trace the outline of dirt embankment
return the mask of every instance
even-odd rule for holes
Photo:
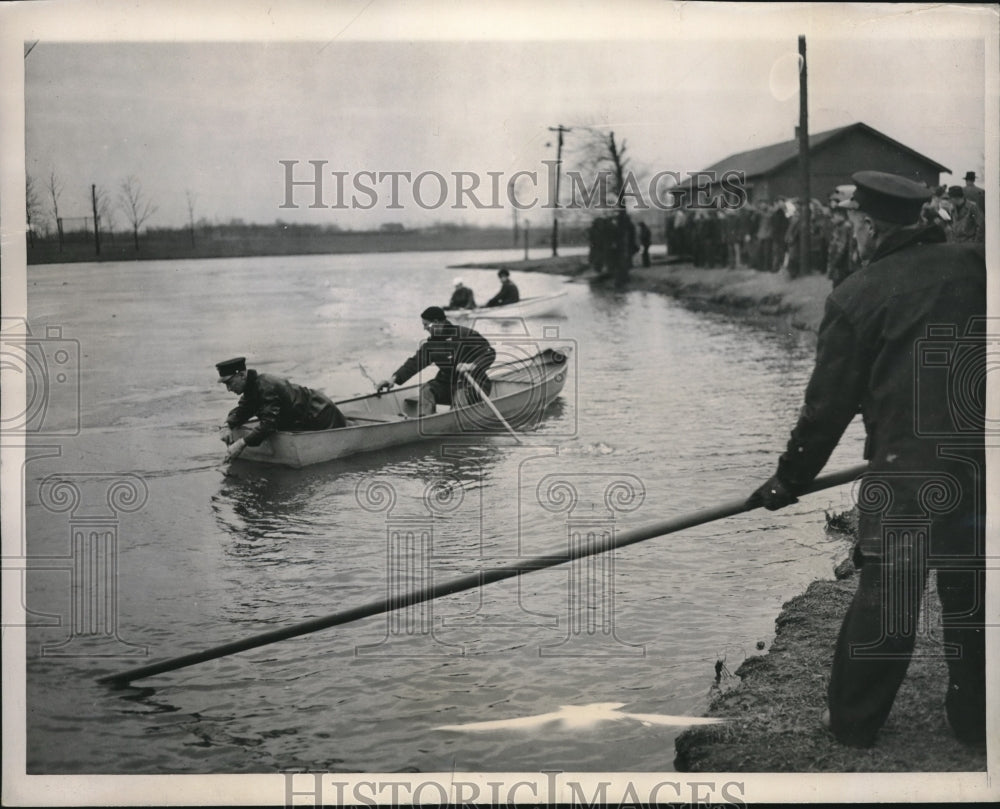
[[[837,579],[814,581],[805,593],[786,603],[776,621],[776,636],[767,654],[747,658],[734,674],[722,680],[706,715],[728,719],[726,723],[690,729],[677,738],[675,768],[689,772],[980,772],[986,770],[986,748],[961,745],[950,732],[944,710],[947,670],[940,638],[940,604],[930,575],[921,626],[926,626],[888,721],[873,748],[863,750],[840,745],[822,724],[833,651],[840,624],[856,589],[857,573],[848,560],[837,567]],[[705,269],[686,264],[668,264],[661,259],[648,268],[632,268],[628,288],[666,293],[696,308],[711,308],[789,328],[818,331],[830,282],[818,274],[792,280],[783,273],[762,273],[747,269]],[[509,271],[558,273],[593,280],[583,256],[504,263]],[[840,515],[840,527],[852,530],[850,515]]]
[[[695,308],[719,310],[794,328],[816,331],[822,318],[824,300],[830,290],[830,281],[823,276],[814,274],[792,280],[784,273],[763,273],[751,269],[699,268],[687,263],[668,263],[659,256],[650,267],[632,267],[627,287],[670,295]],[[603,283],[587,266],[585,255],[483,264],[468,264],[460,266],[499,269],[503,267],[514,273],[538,272],[571,276],[582,282]]]

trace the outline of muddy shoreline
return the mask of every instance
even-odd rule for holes
[[[923,609],[927,633],[920,637],[912,662],[888,720],[873,748],[862,750],[839,745],[821,723],[834,645],[840,624],[856,588],[857,574],[850,560],[843,561],[827,580],[815,580],[805,592],[786,603],[776,620],[776,635],[766,654],[748,657],[732,675],[721,677],[706,716],[725,718],[727,723],[689,729],[677,738],[674,766],[680,772],[789,772],[985,772],[986,748],[960,744],[949,731],[944,711],[947,670],[940,639],[940,607],[931,573]],[[817,333],[831,284],[824,276],[814,275],[792,280],[782,273],[763,273],[748,269],[704,269],[684,263],[669,263],[660,256],[649,268],[634,267],[627,288],[670,295],[692,308],[718,310],[777,328]],[[586,257],[574,256],[467,266],[506,268],[513,273],[540,272],[568,275],[581,282],[600,283],[586,265]]]

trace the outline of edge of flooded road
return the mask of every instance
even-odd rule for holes
[[[721,683],[704,716],[729,719],[725,724],[688,729],[677,738],[674,766],[680,772],[982,772],[986,770],[986,747],[965,746],[956,740],[946,723],[944,705],[948,674],[937,637],[921,637],[892,712],[874,747],[860,750],[839,744],[821,723],[833,651],[840,624],[856,589],[858,579],[850,560],[838,565],[835,579],[814,581],[802,594],[785,603],[776,620],[776,635],[767,654],[749,657]],[[785,273],[762,273],[751,269],[699,268],[684,263],[668,264],[661,258],[650,267],[632,267],[627,289],[666,294],[693,308],[721,311],[776,327],[817,333],[831,283],[822,274],[792,279]],[[475,265],[515,272],[540,272],[569,275],[582,282],[594,279],[583,255]],[[931,576],[925,601],[929,627],[940,627],[940,607]]]

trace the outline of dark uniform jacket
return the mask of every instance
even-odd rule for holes
[[[319,392],[290,382],[282,378],[248,369],[245,389],[237,405],[228,415],[226,423],[230,428],[237,427],[256,415],[259,422],[244,438],[248,446],[258,446],[269,435],[277,430],[302,431],[325,429],[345,426],[344,417],[329,398]]]
[[[508,279],[501,282],[501,289],[497,294],[486,303],[487,308],[507,304],[519,302],[519,293],[518,289],[514,283]]]
[[[794,491],[801,491],[821,470],[855,413],[862,412],[867,438],[864,457],[869,461],[868,480],[881,480],[890,513],[867,502],[864,485],[859,496],[862,536],[880,534],[879,514],[947,514],[947,520],[969,536],[969,515],[982,512],[984,491],[982,470],[985,409],[985,327],[986,279],[984,253],[980,245],[945,244],[944,231],[934,226],[921,229],[904,228],[880,245],[866,268],[851,275],[830,294],[818,337],[816,364],[806,390],[803,408],[778,467],[777,476]],[[867,497],[882,498],[877,489],[869,489]]]
[[[476,308],[473,290],[468,287],[462,286],[456,288],[453,293],[449,304],[445,309],[471,309]]]
[[[456,391],[462,378],[455,368],[459,363],[474,363],[475,369],[470,373],[480,386],[486,387],[487,382],[486,371],[495,359],[495,350],[485,338],[473,329],[448,322],[442,326],[436,326],[434,331],[420,346],[417,353],[405,361],[393,374],[396,384],[401,385],[428,365],[435,364],[440,369],[434,380],[435,385],[452,392]]]

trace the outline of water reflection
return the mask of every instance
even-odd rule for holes
[[[360,481],[377,477],[390,483],[394,500],[401,508],[414,509],[445,496],[448,486],[465,493],[480,493],[489,472],[504,456],[507,450],[500,439],[496,444],[452,443],[402,447],[352,457],[300,469],[236,462],[212,499],[212,509],[218,526],[231,540],[226,552],[237,557],[277,563],[288,558],[289,545],[295,540],[340,529],[350,530],[354,521],[370,509],[363,499]],[[437,492],[429,492],[427,488],[442,480]]]

